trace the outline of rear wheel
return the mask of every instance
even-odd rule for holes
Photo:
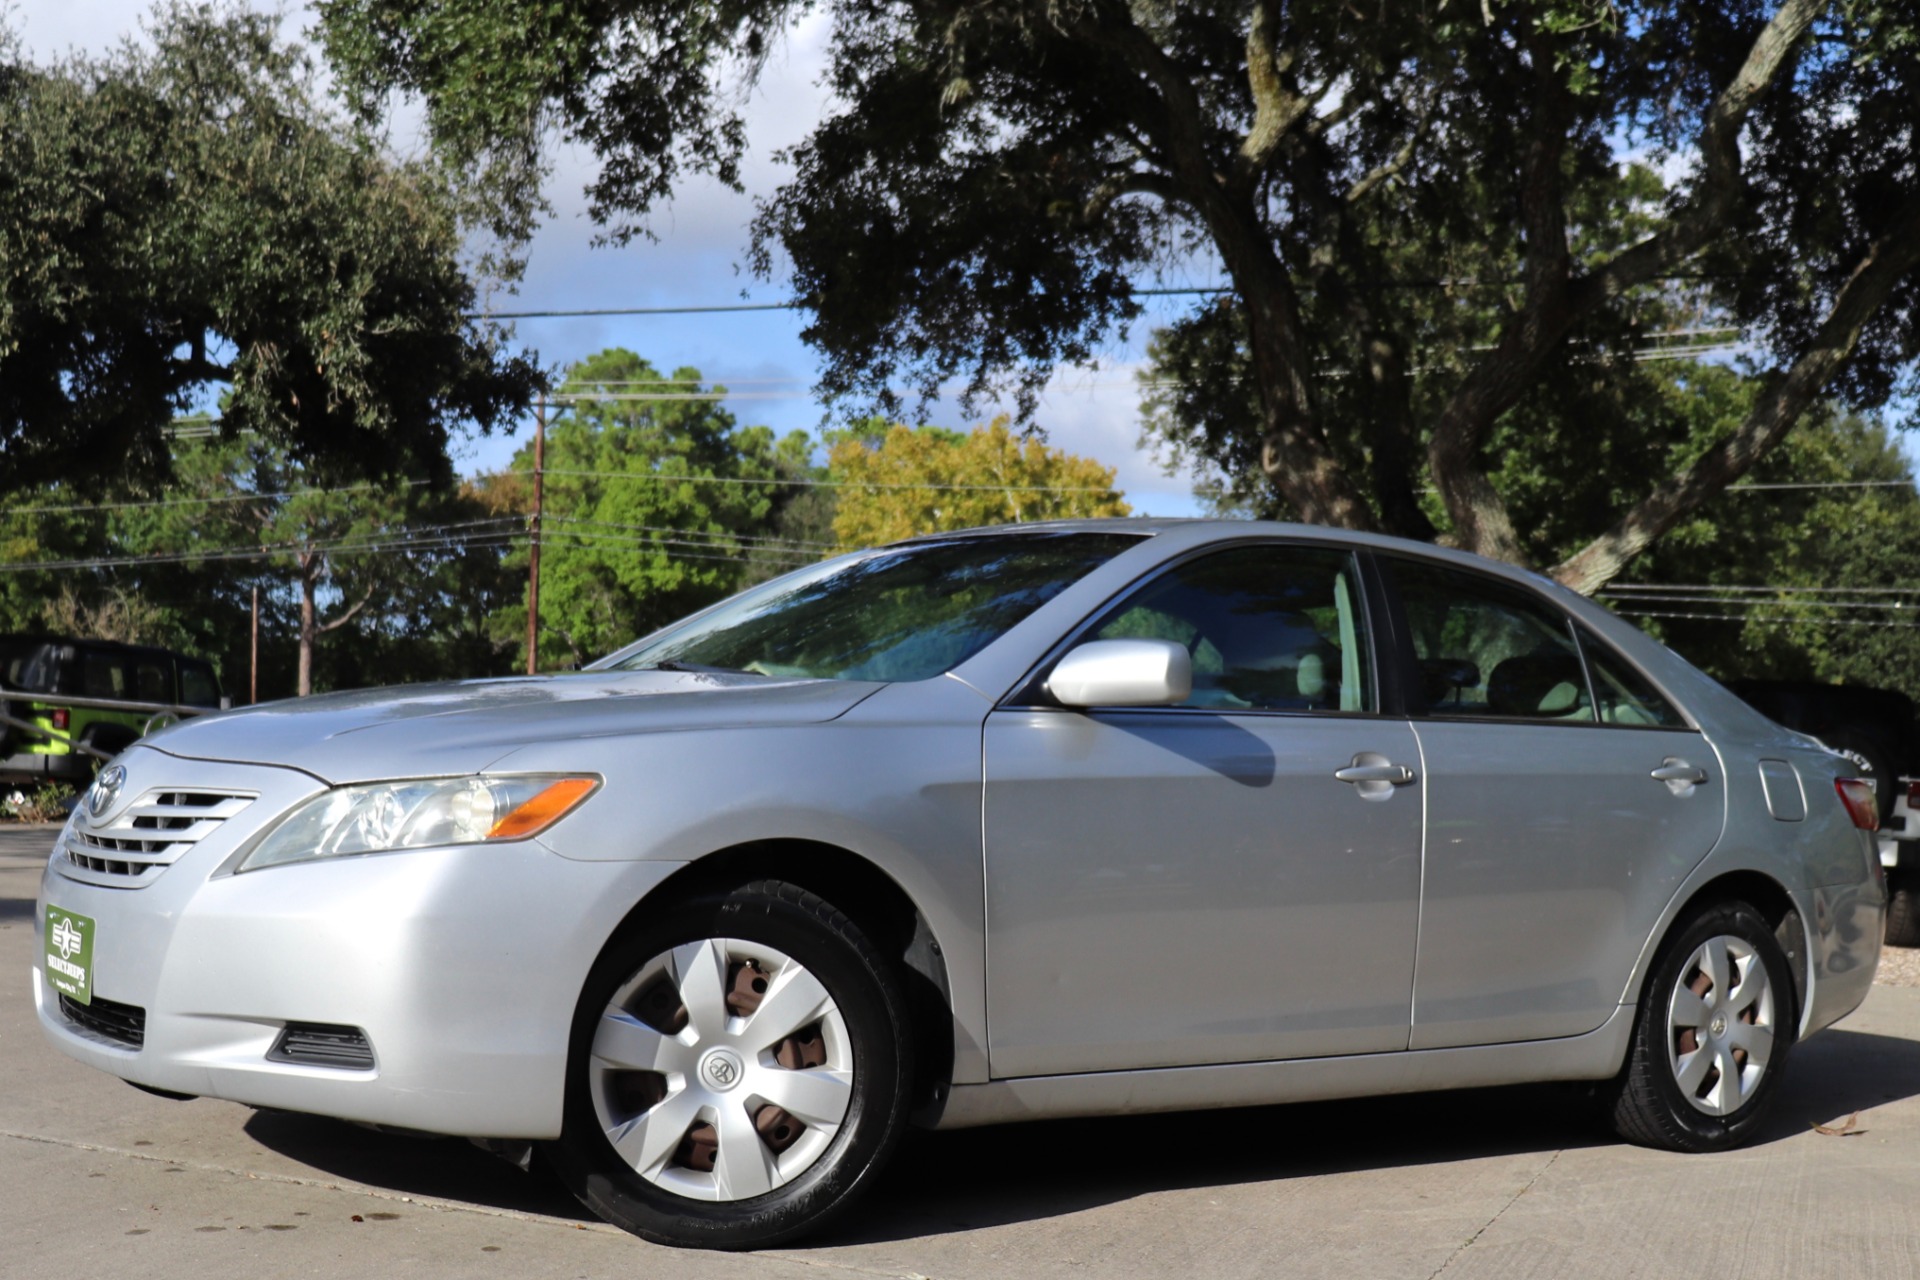
[[[1683,1151],[1710,1151],[1733,1147],[1750,1137],[1777,1085],[1797,1026],[1793,981],[1784,952],[1759,912],[1745,902],[1728,902],[1701,911],[1669,937],[1644,989],[1626,1067],[1616,1082],[1611,1119],[1618,1134],[1639,1144]]]
[[[1920,947],[1920,866],[1901,865],[1887,870],[1888,904],[1885,923],[1884,940],[1887,945],[1899,947]]]
[[[665,1245],[728,1249],[767,1247],[816,1229],[868,1188],[903,1131],[911,1077],[910,1040],[901,988],[889,966],[854,924],[830,904],[790,884],[764,881],[648,919],[610,944],[583,989],[573,1026],[564,1135],[548,1152],[561,1177],[593,1211],[622,1228]]]

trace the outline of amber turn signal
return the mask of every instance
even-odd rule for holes
[[[597,780],[586,778],[565,778],[556,781],[497,820],[488,832],[488,839],[514,839],[531,835],[545,828],[566,814],[596,788]]]

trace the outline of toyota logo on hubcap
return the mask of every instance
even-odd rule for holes
[[[731,1089],[739,1083],[744,1073],[744,1066],[740,1058],[730,1050],[716,1049],[701,1064],[700,1071],[705,1082],[714,1090],[723,1092]]]
[[[87,794],[87,809],[96,823],[103,818],[118,796],[126,780],[126,771],[123,766],[113,765],[101,772]]]

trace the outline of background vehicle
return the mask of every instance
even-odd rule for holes
[[[1811,735],[1852,761],[1859,777],[1874,784],[1880,822],[1879,845],[1888,880],[1889,903],[1885,942],[1900,947],[1920,947],[1920,814],[1913,813],[1910,792],[1920,775],[1920,717],[1913,699],[1896,690],[1868,686],[1799,681],[1731,681],[1727,687],[1775,722]]]
[[[211,663],[165,649],[61,636],[11,634],[0,636],[0,714],[24,724],[0,723],[0,782],[86,781],[97,771],[101,758],[73,748],[77,742],[114,756],[141,737],[155,720],[172,721],[162,707],[183,706],[216,709],[223,705],[222,688]],[[110,709],[62,703],[58,695],[148,704],[147,709]]]

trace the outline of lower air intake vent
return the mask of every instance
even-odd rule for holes
[[[354,1027],[328,1024],[288,1023],[267,1056],[270,1061],[351,1070],[371,1070],[376,1066],[372,1050],[364,1031]]]
[[[145,1009],[95,997],[90,1004],[81,1004],[63,993],[58,998],[63,1016],[74,1025],[117,1044],[138,1049],[144,1044]]]

